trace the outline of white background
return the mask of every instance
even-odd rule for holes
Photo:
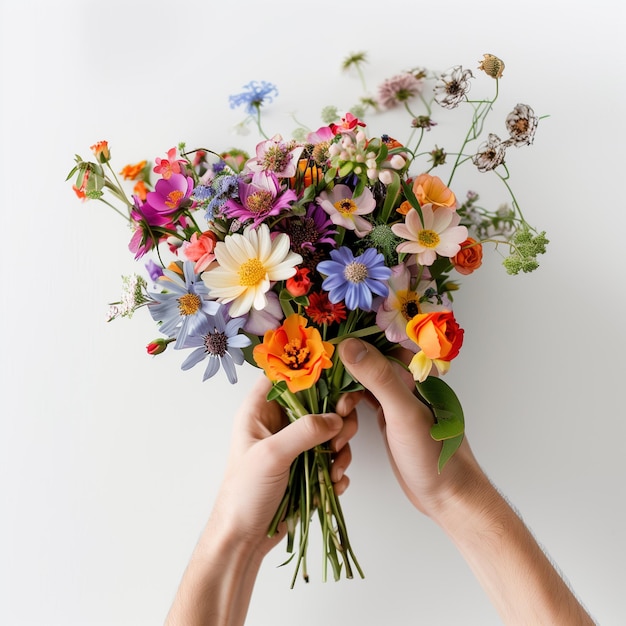
[[[267,110],[266,131],[291,134],[291,111],[316,128],[322,105],[350,106],[359,81],[338,69],[347,53],[367,49],[371,91],[384,78],[416,65],[442,69],[458,64],[474,69],[485,51],[499,55],[506,63],[494,131],[504,135],[503,116],[519,101],[543,115],[533,147],[509,151],[512,181],[529,221],[548,231],[551,244],[537,273],[509,278],[492,252],[480,272],[464,279],[455,312],[466,332],[466,342],[447,379],[464,402],[469,439],[487,472],[517,508],[601,625],[626,623],[623,599],[626,549],[624,364],[626,303],[623,263],[626,227],[624,200],[624,4],[600,0],[574,10],[571,2],[372,2],[218,2],[2,0],[2,244],[0,483],[0,623],[9,626],[149,625],[162,622],[219,485],[230,435],[231,418],[256,370],[245,368],[240,386],[230,387],[222,373],[202,385],[200,368],[182,373],[178,353],[148,358],[143,346],[159,334],[144,310],[130,321],[103,322],[108,303],[118,298],[122,276],[138,269],[126,247],[130,234],[120,218],[100,203],[79,203],[65,179],[76,153],[88,158],[90,144],[108,139],[116,166],[162,155],[179,141],[220,150],[235,144],[252,150],[258,136],[238,137],[231,130],[244,113],[228,109],[228,98],[252,78],[277,84],[281,95]],[[407,505],[390,472],[372,416],[365,413],[353,445],[352,484],[342,501],[354,546],[367,579],[321,583],[317,550],[310,554],[311,583],[288,590],[292,569],[275,567],[285,558],[281,546],[266,559],[248,612],[250,626],[378,624],[495,625],[500,621],[468,569],[441,531]],[[476,174],[474,187],[497,204],[507,198],[490,176]]]

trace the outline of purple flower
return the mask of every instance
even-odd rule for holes
[[[149,259],[145,266],[149,276],[154,283],[163,275],[163,269],[160,265],[156,263],[151,259]]]
[[[349,310],[359,309],[366,311],[372,310],[373,295],[388,296],[389,289],[386,282],[391,277],[391,271],[384,263],[384,256],[374,248],[370,248],[355,258],[350,248],[344,246],[330,252],[331,260],[322,261],[318,266],[318,270],[321,274],[326,276],[321,287],[329,292],[329,301],[334,304],[343,301]]]
[[[146,204],[153,208],[154,211],[163,215],[168,215],[176,212],[184,201],[192,195],[194,188],[194,183],[192,178],[184,175],[174,173],[167,179],[160,179],[155,186],[155,190],[147,194]]]
[[[251,341],[247,336],[238,332],[245,322],[245,317],[230,319],[224,312],[224,307],[220,306],[214,315],[204,315],[199,321],[192,335],[188,335],[184,342],[183,348],[196,347],[181,365],[181,369],[188,370],[208,357],[208,362],[203,377],[204,381],[216,374],[222,365],[230,383],[235,384],[237,380],[235,365],[241,365],[244,361],[244,355],[241,349],[250,345]]]
[[[257,227],[269,217],[277,215],[297,199],[296,193],[290,189],[280,193],[281,189],[277,178],[273,173],[255,172],[252,177],[251,182],[247,183],[242,180],[239,181],[239,202],[233,199],[228,199],[223,208],[223,213],[229,218],[235,218],[243,223],[247,223],[249,219],[253,228]]]
[[[193,261],[184,261],[183,266],[184,277],[171,270],[165,269],[159,281],[165,291],[161,293],[149,293],[153,300],[148,307],[152,317],[155,321],[160,322],[159,331],[170,337],[177,337],[175,348],[180,349],[188,335],[196,334],[199,326],[206,314],[210,315],[216,313],[220,306],[217,302],[208,299],[208,289],[202,280],[195,274]]]

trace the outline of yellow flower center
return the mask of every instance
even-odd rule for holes
[[[183,195],[184,195],[182,191],[178,190],[174,190],[169,193],[165,202],[166,206],[173,209],[177,208]]]
[[[259,190],[248,197],[246,201],[246,205],[249,211],[253,213],[258,214],[268,211],[272,208],[273,196],[268,190]]]
[[[357,206],[352,199],[346,198],[334,203],[334,207],[343,215],[350,215],[356,211]]]
[[[197,294],[189,293],[182,296],[178,299],[179,308],[181,315],[187,316],[195,314],[201,307],[201,299]]]
[[[256,258],[253,258],[243,263],[238,270],[239,278],[239,285],[249,287],[257,285],[266,275],[266,269],[260,260]]]
[[[435,248],[440,243],[440,239],[439,235],[435,231],[427,229],[419,231],[418,238],[418,243],[427,248]]]
[[[405,291],[397,292],[397,296],[401,303],[401,307],[400,309],[403,316],[407,321],[411,319],[416,315],[420,313],[419,300],[415,292],[410,291]]]
[[[310,352],[306,346],[302,347],[299,339],[293,339],[284,346],[282,356],[281,354],[281,359],[290,369],[297,370],[309,360]]]

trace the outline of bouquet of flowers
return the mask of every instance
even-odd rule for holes
[[[260,112],[279,93],[272,83],[253,81],[231,99],[231,107],[246,106],[248,116],[242,124],[255,123],[262,137],[251,155],[240,149],[186,148],[184,143],[155,159],[113,170],[108,142],[93,144],[94,162],[78,157],[67,179],[76,178],[74,189],[79,198],[102,201],[124,216],[132,230],[129,248],[136,260],[147,260],[143,271],[124,277],[124,296],[111,306],[108,319],[131,317],[138,308],[146,307],[162,335],[147,345],[148,354],[162,354],[169,346],[183,352],[182,370],[202,364],[204,381],[222,369],[230,383],[237,383],[237,368],[246,362],[263,370],[273,385],[267,399],[279,402],[291,421],[306,414],[332,411],[341,394],[360,389],[337,357],[336,344],[348,337],[364,337],[388,355],[401,346],[412,354],[408,367],[416,382],[416,391],[433,410],[432,438],[442,442],[439,471],[454,453],[463,439],[464,425],[462,407],[450,387],[440,380],[461,348],[464,333],[451,310],[458,275],[468,275],[481,266],[484,243],[506,248],[504,266],[511,275],[534,270],[548,240],[526,222],[509,184],[506,149],[532,144],[539,119],[529,105],[519,103],[503,121],[508,138],[484,132],[505,65],[495,55],[485,55],[479,66],[496,88],[493,97],[473,100],[467,95],[475,76],[459,65],[441,74],[418,68],[398,74],[381,83],[375,96],[365,96],[341,116],[333,106],[322,111],[322,126],[313,131],[300,125],[289,140],[279,134],[265,135]],[[288,530],[287,550],[295,561],[294,584],[299,571],[308,580],[306,557],[312,514],[319,515],[324,552],[323,579],[330,564],[335,579],[363,574],[350,544],[344,516],[330,478],[331,453],[326,445],[303,453],[293,464],[287,490],[268,532],[271,536],[284,520]],[[460,202],[453,188],[454,175],[462,165],[493,174],[504,184],[510,202],[492,211],[482,206],[477,193],[470,190]],[[456,151],[422,147],[427,135],[437,123],[436,108],[469,110]],[[364,119],[371,113],[396,107],[408,114],[406,141],[369,133]],[[347,58],[343,67],[360,71],[367,58],[362,52]],[[127,192],[118,175],[135,183],[131,193]]]

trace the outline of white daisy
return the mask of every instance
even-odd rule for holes
[[[224,303],[231,303],[228,314],[232,317],[238,317],[247,313],[252,309],[261,310],[267,305],[266,293],[270,290],[271,284],[276,281],[285,280],[295,275],[296,271],[295,267],[303,261],[302,257],[290,250],[290,241],[287,234],[279,234],[272,239],[269,228],[266,224],[262,224],[257,228],[247,227],[242,234],[235,233],[227,236],[223,242],[217,242],[214,253],[217,263],[202,274],[202,278],[209,291],[209,295]]]

